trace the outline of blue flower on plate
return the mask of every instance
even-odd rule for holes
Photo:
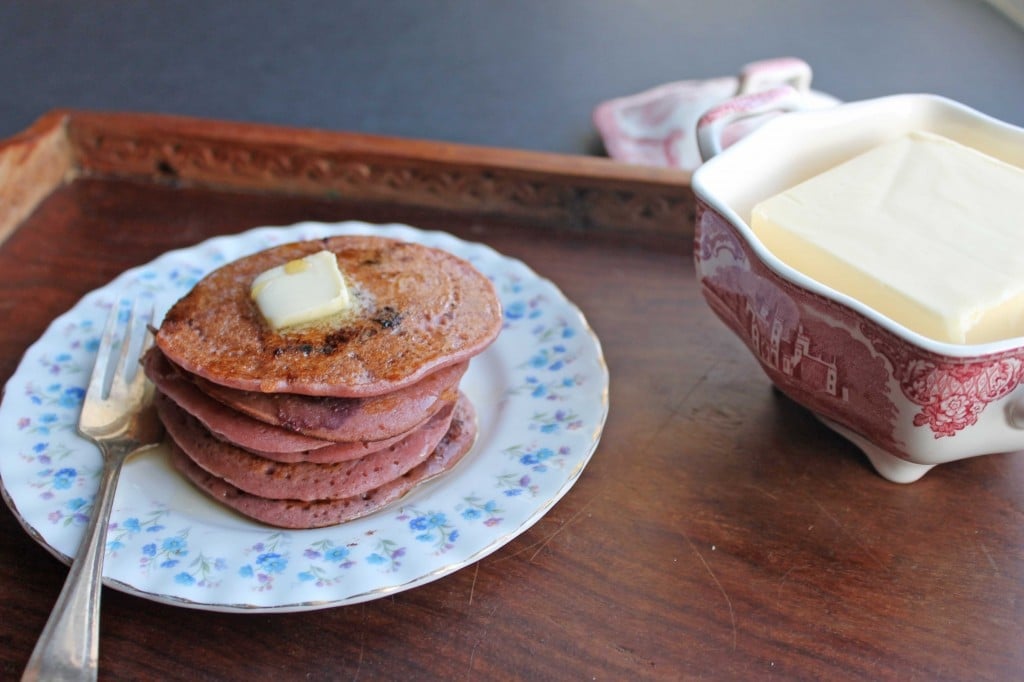
[[[340,547],[333,547],[325,551],[323,555],[324,560],[330,562],[340,562],[346,559],[350,553],[348,548],[338,546]]]
[[[413,531],[418,533],[415,537],[419,542],[432,543],[438,553],[442,553],[450,549],[459,536],[458,530],[452,527],[446,515],[442,512],[435,511],[426,513],[420,513],[410,509],[413,515],[409,523],[409,528]],[[399,518],[403,519],[408,517],[403,513]]]
[[[287,566],[288,560],[285,556],[275,552],[268,552],[258,556],[256,562],[257,566],[261,568],[268,573],[282,573]]]
[[[77,471],[73,468],[63,468],[54,473],[52,482],[53,488],[61,490],[70,489],[72,485],[77,478]]]
[[[544,447],[539,449],[534,452],[527,452],[520,457],[520,463],[531,467],[536,471],[542,472],[547,470],[543,463],[555,455],[554,451],[549,448]]]
[[[58,399],[58,406],[68,409],[73,409],[79,406],[83,400],[85,395],[85,390],[79,387],[68,387],[63,391]]]
[[[527,307],[523,301],[516,301],[508,304],[504,309],[504,314],[507,320],[517,320],[521,319],[526,315]]]
[[[503,520],[500,515],[504,512],[498,505],[496,501],[492,499],[486,501],[474,495],[463,498],[464,502],[468,506],[460,512],[460,516],[465,520],[470,521],[476,521],[482,519],[485,526],[491,527],[500,524]]]
[[[428,515],[417,517],[411,520],[409,524],[411,529],[420,531],[443,527],[446,523],[447,519],[443,513],[435,512]]]
[[[166,553],[181,554],[187,553],[185,541],[180,537],[170,537],[164,539],[161,545],[161,551]]]

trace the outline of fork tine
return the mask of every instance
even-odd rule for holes
[[[147,352],[155,343],[155,337],[153,331],[152,324],[155,318],[155,309],[150,307],[147,318],[143,327],[143,337],[136,357],[140,363]],[[132,381],[131,390],[133,396],[138,396],[152,390],[152,383],[148,381],[147,377],[140,367],[136,367],[136,373]]]
[[[119,305],[115,301],[108,315],[97,353],[94,367],[87,390],[87,400],[99,400],[105,398],[105,385],[109,362],[119,315]]]
[[[129,358],[131,356],[132,334],[135,323],[136,310],[134,303],[130,310],[125,329],[122,337],[114,372],[109,389],[109,398],[113,400],[123,399],[126,389],[126,383],[125,379]]]
[[[145,314],[141,310],[141,304],[136,300],[130,311],[110,389],[110,398],[115,399],[123,399],[134,401],[142,395],[145,379],[136,363],[142,352],[142,348],[136,350],[134,342],[138,336],[139,326],[143,328],[145,334],[148,334],[148,323],[144,320],[140,325],[140,318],[144,318]],[[139,345],[145,344],[144,339]],[[130,382],[129,376],[133,377]]]

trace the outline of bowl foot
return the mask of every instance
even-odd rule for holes
[[[895,456],[848,429],[826,418],[819,416],[820,421],[855,444],[868,458],[878,473],[887,480],[898,483],[911,483],[917,481],[935,465],[931,464],[920,464]]]

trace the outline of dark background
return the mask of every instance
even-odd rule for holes
[[[951,97],[999,118],[1024,126],[1024,31],[983,0],[690,0],[353,0],[96,2],[24,0],[0,3],[0,139],[22,130],[45,111],[62,107],[168,113],[571,153],[602,152],[589,115],[603,99],[633,93],[667,81],[734,74],[746,62],[774,56],[800,56],[815,68],[815,87],[848,101],[901,92],[931,92]]]

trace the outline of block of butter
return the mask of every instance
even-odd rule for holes
[[[1024,170],[933,133],[912,132],[868,151],[754,206],[750,226],[768,249],[788,265],[830,287],[864,303],[906,327],[932,339],[954,343],[981,343],[1024,335]]]
[[[328,251],[321,251],[267,270],[254,279],[250,293],[264,317],[275,330],[313,322],[346,309],[350,304],[350,296],[343,277],[338,267],[336,255]]]

